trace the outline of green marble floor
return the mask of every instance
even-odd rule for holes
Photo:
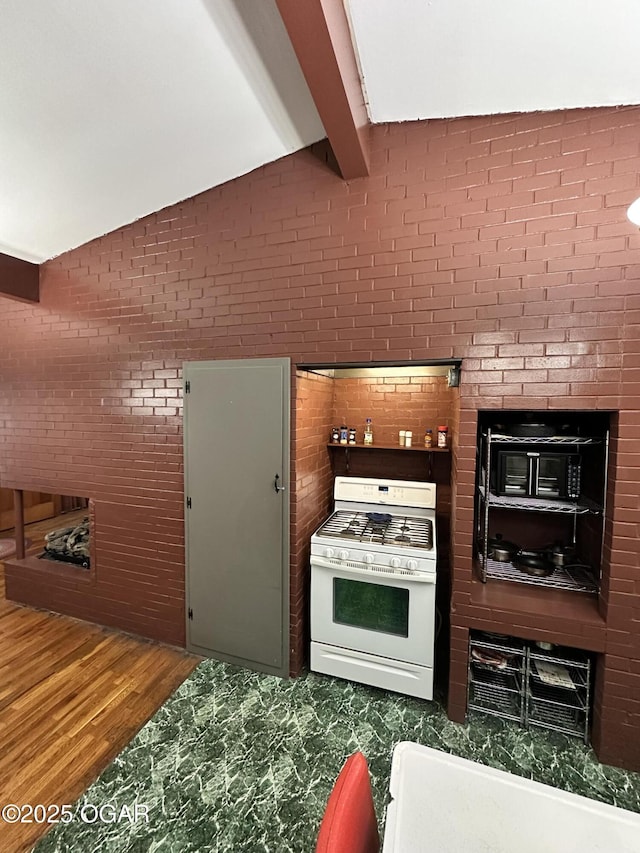
[[[392,749],[399,740],[411,740],[640,813],[640,776],[598,764],[591,750],[579,740],[543,731],[527,732],[511,724],[476,714],[466,726],[449,722],[440,702],[425,702],[314,674],[287,682],[209,660],[202,663],[97,780],[78,804],[74,822],[57,827],[34,848],[43,853],[311,853],[329,792],[346,756],[360,748],[369,760],[377,812],[383,825]],[[102,816],[93,808],[109,803]],[[84,803],[84,823],[78,816]]]

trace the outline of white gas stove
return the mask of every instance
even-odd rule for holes
[[[436,564],[435,485],[430,483],[347,477],[337,477],[334,486],[335,511],[313,535],[311,541],[311,664],[313,670],[429,699],[433,696],[433,648],[434,644]]]

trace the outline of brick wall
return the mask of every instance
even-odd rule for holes
[[[449,388],[444,376],[387,376],[371,378],[344,378],[336,381],[333,414],[335,425],[345,424],[357,428],[357,441],[361,444],[366,418],[372,417],[375,443],[386,444],[398,444],[398,433],[401,429],[413,431],[412,444],[423,445],[426,428],[432,428],[435,447],[438,425],[442,424],[450,427],[458,396],[457,389]]]
[[[295,390],[295,420],[293,457],[295,489],[295,497],[292,515],[292,561],[290,603],[291,610],[290,669],[292,675],[297,675],[308,659],[309,637],[309,564],[311,535],[328,515],[332,506],[332,468],[326,445],[332,424],[332,408],[334,393],[334,380],[321,375],[300,371],[296,375]]]
[[[599,673],[598,745],[601,757],[640,766],[639,738],[624,751],[621,734],[640,724],[640,560],[637,546],[639,497],[640,237],[624,218],[627,204],[640,194],[640,109],[623,108],[408,123],[374,127],[371,177],[342,183],[312,151],[299,152],[219,188],[145,218],[45,264],[37,307],[3,299],[0,326],[3,356],[0,371],[0,479],[3,486],[88,496],[94,500],[97,542],[95,582],[81,589],[11,570],[7,575],[8,593],[29,602],[38,583],[52,607],[173,642],[183,642],[183,534],[180,370],[183,360],[288,355],[295,362],[465,358],[455,471],[454,576],[463,599],[470,570],[475,420],[478,407],[619,409],[619,430],[612,449],[616,462],[610,518],[606,611],[610,647]],[[460,647],[465,629],[462,625],[451,634]]]

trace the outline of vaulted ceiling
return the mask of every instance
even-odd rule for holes
[[[631,0],[343,0],[265,0],[1,0],[0,45],[0,253],[38,263],[161,208],[243,174],[328,136],[346,178],[366,167],[366,146],[362,145],[362,123],[640,103],[640,63],[636,60],[640,29],[640,3]]]

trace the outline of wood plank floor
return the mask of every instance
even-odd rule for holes
[[[10,603],[5,598],[4,567],[0,562],[0,804],[72,804],[197,665],[200,659],[179,650],[65,617]],[[5,853],[26,853],[49,827],[36,823],[7,824],[0,819],[0,852]],[[41,551],[45,531],[68,525],[84,515],[83,511],[27,526],[26,535],[32,541],[27,553]],[[9,530],[0,537],[13,536]]]

